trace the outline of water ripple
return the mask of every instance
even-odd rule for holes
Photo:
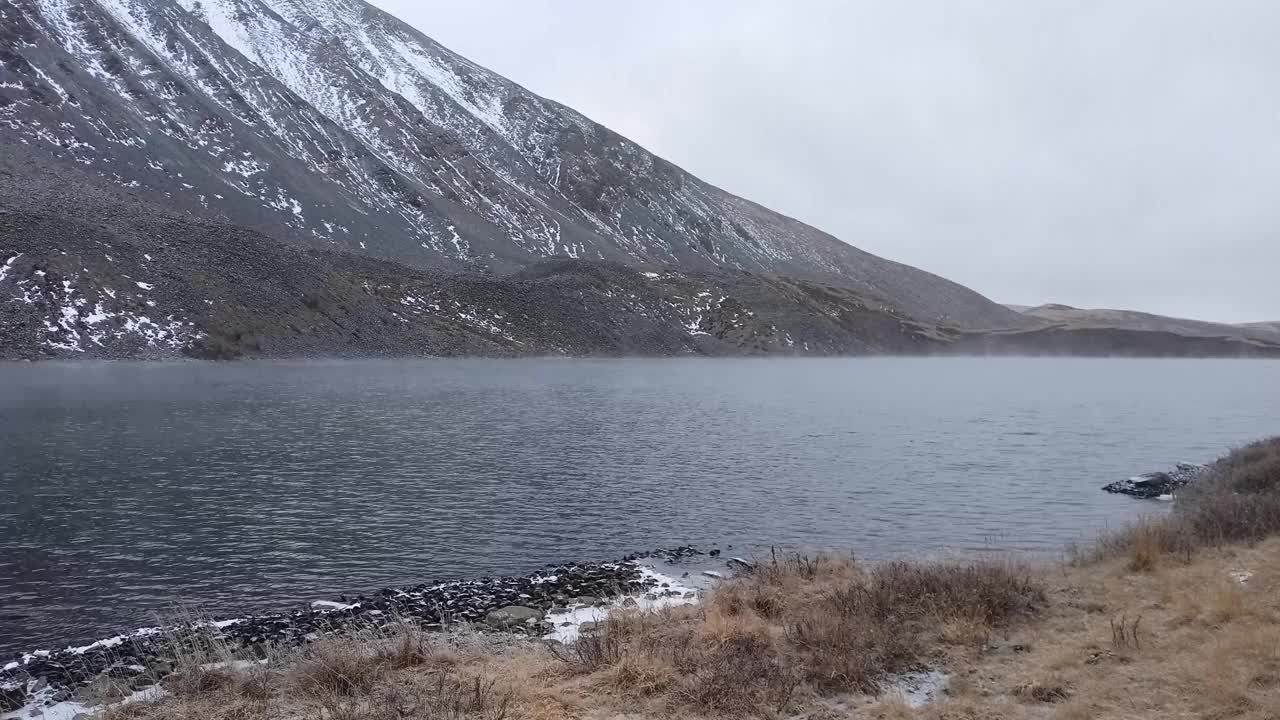
[[[1104,482],[1182,460],[1206,460],[1247,439],[1280,432],[1280,399],[1275,362],[940,360],[649,361],[517,361],[453,360],[207,364],[49,364],[0,366],[0,640],[0,652],[108,635],[148,622],[153,614],[184,600],[219,613],[279,607],[339,593],[460,576],[522,572],[551,561],[615,557],[633,550],[688,542],[837,549],[872,557],[993,548],[1049,553],[1151,507],[1098,492]]]

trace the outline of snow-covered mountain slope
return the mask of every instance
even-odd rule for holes
[[[545,99],[447,50],[413,28],[359,0],[0,0],[0,150],[18,143],[49,152],[51,162],[79,164],[100,182],[157,204],[208,220],[233,223],[296,245],[361,254],[421,269],[473,269],[504,273],[553,257],[619,262],[640,268],[688,271],[744,270],[832,281],[889,311],[930,323],[968,327],[1010,327],[1025,322],[1018,314],[950,281],[855,249],[820,231],[707,184],[566,107]],[[26,197],[0,199],[19,207]]]

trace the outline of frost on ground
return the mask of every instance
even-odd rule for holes
[[[645,594],[620,596],[601,606],[576,602],[563,612],[550,614],[547,619],[556,625],[555,629],[545,635],[544,639],[557,641],[568,644],[577,640],[584,624],[601,622],[612,612],[619,610],[651,611],[680,606],[697,604],[699,600],[699,591],[677,579],[661,573],[651,567],[644,567],[640,569],[644,578],[653,580],[655,584],[654,591]]]
[[[899,696],[911,708],[920,708],[934,701],[947,689],[950,676],[938,670],[924,670],[915,672],[904,673],[890,677],[885,684],[885,696]]]
[[[0,714],[0,720],[74,720],[98,713],[108,708],[116,708],[139,702],[152,702],[165,698],[168,694],[162,687],[156,686],[136,691],[119,701],[106,706],[88,705],[70,700],[57,702],[51,701],[55,693],[52,687],[47,686],[29,695],[32,701],[17,711]]]

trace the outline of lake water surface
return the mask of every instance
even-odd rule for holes
[[[615,558],[631,551],[687,543],[733,545],[740,554],[771,545],[849,550],[871,557],[998,549],[1048,554],[1159,505],[1101,493],[1103,483],[1185,460],[1208,461],[1232,446],[1280,431],[1280,363],[1268,361],[1190,361],[995,359],[853,359],[845,360],[442,360],[203,363],[0,364],[0,654],[91,639],[143,625],[180,600],[219,614],[285,608],[310,600],[435,579],[528,571],[548,562]]]

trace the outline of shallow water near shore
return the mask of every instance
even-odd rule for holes
[[[1280,363],[1269,361],[986,359],[853,359],[849,360],[434,360],[199,363],[0,364],[0,631],[0,655],[104,637],[155,621],[154,614],[182,601],[216,613],[245,613],[431,580],[526,572],[550,562],[617,558],[631,551],[685,544],[736,546],[731,554],[767,553],[768,546],[845,550],[873,558],[996,549],[1047,554],[1162,505],[1101,493],[1101,484],[1184,460],[1207,461],[1248,440],[1280,433]]]

